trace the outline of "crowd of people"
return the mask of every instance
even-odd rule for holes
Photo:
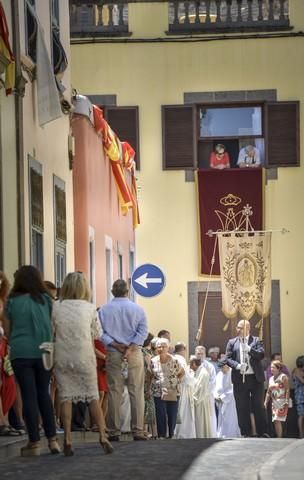
[[[192,354],[188,355],[185,343],[179,342],[172,349],[169,330],[162,330],[155,336],[148,331],[147,319],[143,308],[128,299],[128,284],[120,279],[115,281],[112,288],[113,300],[97,309],[91,302],[91,293],[85,275],[81,272],[68,273],[57,297],[57,288],[50,282],[43,282],[40,272],[34,266],[22,266],[15,274],[12,289],[4,273],[0,272],[0,436],[28,434],[28,442],[21,450],[21,456],[36,456],[40,454],[40,436],[43,429],[51,453],[56,454],[62,451],[57,439],[58,428],[63,428],[63,454],[68,457],[73,455],[72,430],[85,429],[84,410],[88,405],[91,423],[90,429],[99,433],[99,442],[105,453],[113,453],[112,442],[120,441],[123,432],[131,433],[135,441],[146,441],[150,439],[225,438],[254,436],[267,437],[272,433],[266,418],[270,408],[276,437],[283,437],[290,401],[290,376],[293,380],[298,420],[299,437],[304,438],[304,355],[297,358],[296,365],[291,377],[278,352],[272,356],[270,364],[265,371],[263,343],[251,334],[249,321],[245,320],[238,321],[236,336],[228,341],[225,353],[215,346],[208,349],[200,344]]]

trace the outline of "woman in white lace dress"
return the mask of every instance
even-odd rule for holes
[[[106,453],[111,453],[113,449],[105,433],[105,420],[99,402],[99,396],[97,380],[96,359],[94,347],[94,339],[101,337],[101,329],[95,307],[90,301],[91,293],[85,276],[80,271],[67,274],[61,289],[60,300],[54,303],[52,316],[55,333],[55,354],[54,365],[61,407],[61,413],[64,429],[64,455],[69,456],[74,455],[71,443],[71,430],[72,402],[76,403],[80,401],[89,403],[90,412],[95,424],[99,426],[100,442]]]

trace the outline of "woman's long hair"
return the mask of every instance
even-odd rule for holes
[[[14,297],[19,296],[25,294],[29,294],[34,301],[38,303],[44,304],[45,301],[42,294],[49,294],[44,284],[40,271],[32,265],[24,265],[19,268],[15,273],[14,278],[14,283],[9,297]]]
[[[87,280],[85,275],[81,272],[77,271],[78,272],[74,272],[68,273],[64,280],[63,284],[60,290],[60,297],[59,295],[60,300],[76,299],[81,300],[85,300],[90,302],[91,298],[91,291]]]
[[[5,301],[9,293],[10,287],[9,281],[4,273],[5,272],[0,271],[0,300]]]

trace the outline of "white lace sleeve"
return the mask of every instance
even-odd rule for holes
[[[91,334],[93,339],[98,339],[101,337],[102,333],[100,322],[96,311],[94,311],[91,326]]]

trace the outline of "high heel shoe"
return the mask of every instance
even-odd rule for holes
[[[68,444],[64,442],[64,447],[63,451],[64,455],[65,456],[69,457],[74,455],[74,451],[71,444]]]
[[[110,454],[113,453],[113,449],[114,450],[112,445],[107,438],[101,437],[100,440],[100,444],[104,450],[104,451],[106,454]]]
[[[29,442],[29,443],[20,449],[20,452],[22,457],[39,456],[40,454],[40,442]]]
[[[53,438],[48,440],[48,445],[49,449],[52,454],[59,454],[61,451],[60,447],[58,443],[57,438]]]

